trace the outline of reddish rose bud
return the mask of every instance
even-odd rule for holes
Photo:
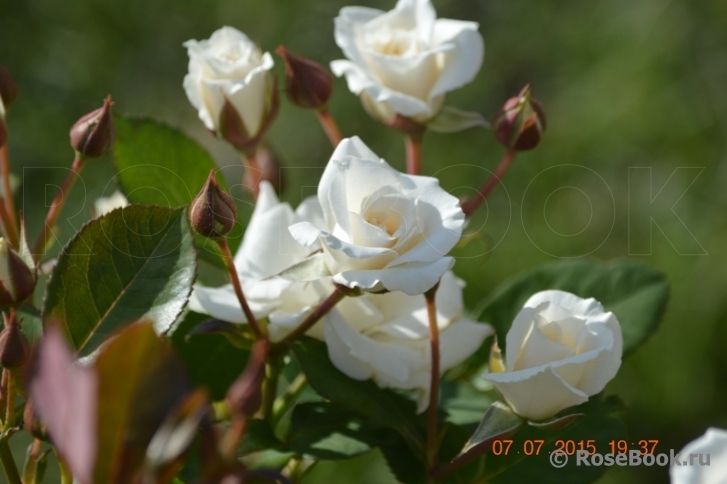
[[[275,51],[284,59],[286,78],[286,92],[291,102],[302,108],[319,109],[325,106],[332,94],[334,79],[332,74],[322,66],[312,60],[290,54],[285,47],[281,45]]]
[[[496,137],[504,146],[517,151],[526,151],[536,147],[546,129],[546,121],[543,109],[539,102],[531,97],[530,88],[528,84],[517,96],[509,99],[495,117],[494,126]]]
[[[30,260],[26,260],[14,251],[6,239],[0,237],[0,304],[14,306],[20,303],[29,297],[33,292],[35,288],[37,280],[36,268],[30,262]]]
[[[199,193],[190,205],[189,214],[191,225],[197,233],[210,238],[218,238],[223,237],[231,231],[237,219],[237,213],[235,204],[232,198],[221,189],[215,178],[215,171],[213,170]]]
[[[28,400],[25,405],[23,417],[25,428],[32,436],[43,441],[48,441],[47,430],[40,420],[33,403],[32,400]]]
[[[18,95],[17,85],[7,69],[0,64],[0,103],[3,107],[0,107],[0,116],[14,101]]]
[[[113,145],[115,138],[115,132],[111,110],[113,103],[109,95],[104,101],[104,105],[100,108],[85,115],[78,120],[73,126],[70,132],[71,146],[79,153],[87,158],[97,158],[107,153]]]
[[[262,402],[262,382],[265,375],[265,363],[269,348],[270,343],[266,340],[258,340],[254,346],[247,365],[243,372],[228,390],[226,399],[232,416],[243,416],[248,417],[253,415],[260,409]]]
[[[22,366],[29,357],[30,347],[28,340],[22,332],[20,328],[20,324],[15,317],[15,315],[9,316],[4,313],[3,316],[5,324],[5,328],[0,333],[0,365],[5,368],[14,369]]]

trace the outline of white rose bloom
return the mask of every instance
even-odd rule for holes
[[[311,251],[295,243],[288,231],[288,226],[305,220],[315,225],[321,225],[323,221],[319,205],[315,197],[308,197],[294,212],[288,203],[280,203],[271,184],[263,180],[254,211],[234,260],[247,299],[256,318],[268,318],[271,341],[280,341],[301,322],[315,306],[334,290],[329,278],[311,282],[294,282],[274,276],[283,270],[305,259]],[[247,323],[231,284],[213,288],[196,284],[189,303],[190,309],[228,322]]]
[[[315,256],[322,258],[334,281],[345,286],[371,292],[402,291],[410,295],[422,294],[434,286],[442,275],[453,266],[454,258],[446,256],[460,238],[464,222],[464,216],[458,199],[442,189],[435,178],[402,174],[377,157],[358,137],[342,140],[335,150],[324,172],[318,188],[318,196],[325,220],[324,229],[306,221],[289,227],[291,234],[299,243],[312,249],[319,243],[324,252]]]
[[[236,109],[250,138],[255,137],[262,127],[267,115],[272,86],[272,79],[269,73],[275,63],[269,53],[262,53],[258,46],[243,33],[231,27],[223,27],[213,33],[210,39],[201,41],[191,40],[184,43],[189,55],[189,72],[184,80],[184,88],[191,104],[198,110],[199,117],[208,129],[218,133],[220,129],[220,117],[226,99]]]
[[[129,205],[127,198],[117,189],[113,194],[108,197],[101,197],[95,200],[94,203],[93,213],[95,217],[99,217],[108,213],[118,208],[123,208]]]
[[[346,75],[349,88],[354,94],[361,94],[366,107],[384,121],[390,121],[397,113],[423,123],[435,116],[443,104],[445,94],[472,81],[481,67],[484,54],[484,44],[476,23],[436,18],[436,13],[429,0],[399,0],[394,10],[387,12],[365,7],[344,7],[335,21],[335,40],[348,59],[333,61],[330,66],[337,76]]]
[[[534,420],[544,420],[566,408],[586,402],[590,396],[600,392],[616,374],[621,364],[623,343],[620,325],[613,313],[605,311],[602,305],[593,298],[583,299],[568,292],[554,290],[537,293],[530,298],[515,319],[506,337],[506,372],[490,373],[483,377],[492,383],[515,412],[524,417]]]
[[[680,452],[680,462],[687,461],[688,465],[677,466],[673,464],[670,470],[671,484],[724,484],[727,480],[727,430],[710,428],[704,435],[690,443]],[[701,454],[701,459],[698,455],[692,459],[690,454]]]
[[[418,408],[420,412],[427,408],[429,400],[431,360],[427,310],[424,295],[408,296],[399,291],[379,295],[367,294],[358,298],[349,298],[343,301],[357,301],[356,305],[338,305],[324,318],[324,333],[330,358],[336,367],[351,378],[362,380],[371,378],[381,387],[415,390],[418,395]],[[452,272],[445,272],[435,297],[440,333],[440,368],[442,373],[460,363],[473,354],[494,331],[490,325],[476,322],[463,317],[462,289],[464,285]]]

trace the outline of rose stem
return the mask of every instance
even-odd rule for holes
[[[12,246],[16,249],[19,249],[19,236],[17,230],[17,228],[13,222],[14,219],[11,218],[6,209],[5,203],[2,196],[0,198],[0,224],[2,224],[3,232]]]
[[[339,127],[327,107],[324,106],[316,112],[320,123],[334,148],[338,146],[342,139],[342,136]]]
[[[4,208],[8,216],[8,221],[12,226],[13,231],[16,235],[18,232],[18,226],[16,216],[16,210],[14,204],[13,196],[10,184],[10,175],[8,149],[7,140],[1,148],[0,146],[0,173],[2,177],[4,202]]]
[[[67,175],[60,188],[49,210],[40,234],[34,247],[33,253],[39,261],[44,252],[53,228],[61,211],[64,204],[84,165],[83,156],[77,152],[71,167],[71,172]]]
[[[243,179],[243,186],[248,186],[253,196],[253,200],[257,200],[260,188],[261,176],[262,175],[257,162],[257,155],[256,148],[254,148],[241,153],[241,157],[245,172]]]
[[[341,291],[335,289],[333,293],[324,301],[293,331],[275,346],[281,346],[292,342],[307,332],[313,325],[333,308],[346,295]]]
[[[232,255],[228,244],[225,238],[223,238],[217,242],[226,265],[230,279],[239,302],[251,328],[253,331],[257,339],[263,339],[265,337],[255,317],[250,308],[244,295],[237,271],[234,264],[234,259]]]
[[[277,390],[279,377],[284,365],[283,360],[284,352],[274,351],[270,351],[270,357],[266,359],[265,372],[265,378],[263,384],[263,389],[261,411],[261,416],[265,419],[271,421],[273,413],[273,405],[277,395]]]
[[[437,448],[438,444],[437,423],[440,372],[439,335],[435,297],[438,286],[438,284],[425,293],[426,306],[428,315],[429,327],[429,335],[431,347],[431,373],[430,396],[427,421],[428,425],[426,455],[428,468],[430,471],[436,466],[437,460]]]
[[[3,430],[7,431],[12,427],[14,418],[15,392],[15,377],[10,369],[5,368],[2,372],[6,372],[3,391],[6,399],[5,404],[6,402],[5,416]],[[9,310],[8,321],[14,321],[16,317],[16,310],[12,306]]]
[[[61,476],[61,484],[73,484],[74,480],[72,474],[69,469],[65,462],[61,458],[57,451],[55,451],[58,463]]]
[[[508,150],[503,156],[496,170],[493,174],[481,187],[476,197],[466,201],[462,205],[462,209],[466,217],[471,216],[492,191],[505,176],[516,156],[517,152],[513,150]]]
[[[247,416],[241,416],[232,420],[230,429],[225,434],[220,445],[223,455],[231,462],[235,460],[235,456],[239,442],[246,432],[249,420]]]
[[[406,158],[407,168],[407,173],[411,175],[419,175],[421,170],[420,166],[421,164],[421,152],[423,135],[420,131],[415,133],[409,133],[405,135]]]
[[[9,447],[7,440],[5,439],[0,440],[0,461],[2,464],[7,480],[9,484],[22,484],[22,482],[16,465]]]

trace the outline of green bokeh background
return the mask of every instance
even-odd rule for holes
[[[487,52],[481,72],[472,83],[448,96],[447,104],[491,116],[505,99],[529,82],[548,115],[548,132],[538,149],[519,157],[507,178],[467,230],[483,235],[462,250],[455,270],[469,281],[465,296],[471,307],[506,277],[561,257],[637,258],[667,274],[673,291],[664,324],[645,346],[628,358],[608,390],[619,393],[631,408],[624,416],[634,439],[660,439],[660,450],[678,449],[712,425],[727,428],[727,217],[727,3],[722,0],[602,0],[597,2],[541,0],[433,0],[440,17],[479,21]],[[113,94],[118,112],[147,114],[178,126],[208,148],[221,166],[239,164],[234,151],[207,133],[186,99],[181,83],[188,66],[183,40],[206,38],[223,24],[238,27],[270,52],[281,42],[292,51],[325,63],[342,56],[333,39],[332,19],[346,2],[306,0],[72,0],[24,0],[0,3],[0,62],[15,75],[21,94],[8,115],[12,172],[24,178],[25,188],[16,198],[29,220],[32,235],[54,193],[73,157],[66,134],[73,121]],[[490,132],[478,129],[450,135],[431,133],[425,137],[423,170],[440,177],[443,186],[458,196],[470,195],[503,153]],[[290,185],[285,197],[294,203],[312,192],[332,149],[312,115],[285,102],[268,138],[287,165]],[[392,164],[404,168],[401,136],[370,120],[339,78],[330,106],[345,135],[357,135]],[[90,201],[115,189],[109,159],[89,163],[81,186],[66,206],[60,239],[65,241],[89,216]],[[637,483],[666,481],[665,468],[613,468],[601,482]],[[391,9],[393,0],[358,0],[355,4]],[[651,186],[641,171],[630,171],[630,167],[651,167]],[[375,456],[360,460],[367,469],[376,462]],[[333,480],[335,471],[326,466],[324,475]],[[238,177],[230,170],[227,181],[233,185]],[[648,196],[657,197],[649,208]]]

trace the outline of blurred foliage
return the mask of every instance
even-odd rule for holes
[[[468,227],[469,232],[484,234],[489,243],[464,250],[455,270],[470,283],[465,294],[470,307],[505,278],[543,262],[589,254],[597,259],[637,258],[668,275],[672,293],[664,325],[639,352],[629,357],[609,389],[620,394],[631,409],[624,414],[633,439],[660,439],[660,450],[677,449],[712,425],[727,427],[727,353],[723,350],[727,335],[727,217],[727,136],[727,3],[722,0],[605,0],[597,2],[522,0],[517,2],[433,0],[440,16],[478,21],[488,49],[483,67],[474,82],[449,96],[447,104],[492,116],[502,102],[529,81],[548,114],[549,130],[539,148],[518,158],[507,178]],[[325,63],[342,56],[333,41],[332,19],[346,2],[339,0],[128,0],[124,2],[109,0],[22,0],[0,4],[0,61],[17,79],[21,95],[9,111],[9,138],[12,169],[25,183],[16,200],[30,220],[40,220],[72,160],[67,131],[79,116],[99,106],[107,93],[114,95],[116,112],[149,115],[189,133],[210,151],[225,173],[234,195],[242,173],[234,150],[209,136],[186,99],[181,84],[188,65],[183,40],[204,38],[225,23],[240,28],[270,52],[281,42],[292,51]],[[456,134],[427,134],[424,146],[424,172],[440,177],[442,185],[458,196],[468,195],[495,165],[502,152],[491,133],[480,129]],[[295,203],[312,192],[332,149],[311,114],[285,103],[269,137],[288,169],[289,187],[286,198]],[[356,134],[393,165],[404,168],[401,136],[370,120],[339,79],[330,106],[345,134]],[[92,200],[116,189],[109,158],[90,162],[63,213],[60,240],[66,240],[88,219]],[[614,468],[602,482],[665,482],[665,468]],[[354,4],[390,9],[394,0],[355,0]],[[316,471],[333,479],[336,471],[327,463]],[[375,462],[375,454],[369,454],[347,464]],[[651,167],[651,187],[647,176],[629,167]],[[651,209],[641,198],[659,195]],[[704,167],[695,181],[696,173],[678,167]],[[32,236],[40,230],[37,222],[29,227]],[[649,231],[650,216],[660,223]],[[386,468],[366,475],[387,475]]]

